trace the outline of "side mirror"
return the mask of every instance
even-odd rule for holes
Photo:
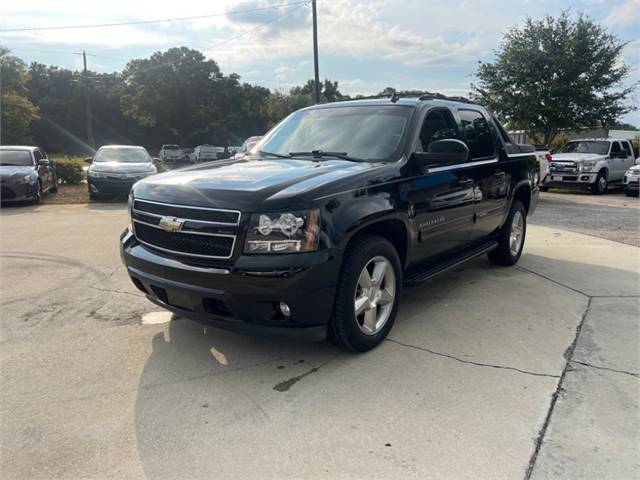
[[[93,157],[85,157],[85,162],[87,163],[91,163],[93,159]]]
[[[467,161],[469,154],[468,146],[462,141],[455,139],[444,139],[432,142],[429,144],[427,152],[416,152],[414,155],[420,167],[427,167],[451,165],[463,163]]]
[[[47,159],[39,159],[37,162],[39,166],[49,166],[50,164],[49,160]]]
[[[152,161],[153,163],[157,163],[161,161],[160,160],[158,157],[152,157]]]

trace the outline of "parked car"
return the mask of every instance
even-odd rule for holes
[[[253,148],[264,136],[253,136],[246,139],[243,143],[239,151],[233,156],[236,158],[241,158],[247,155]]]
[[[157,173],[157,169],[146,149],[140,146],[108,145],[99,148],[94,156],[86,159],[90,164],[87,173],[87,181],[90,198],[97,199],[103,196],[124,195],[128,194],[133,184],[139,180]]]
[[[623,187],[624,191],[627,196],[639,196],[640,188],[640,165],[636,164],[630,168],[625,174],[623,181]]]
[[[162,145],[159,155],[160,160],[167,163],[176,163],[184,161],[184,155],[182,150],[179,145],[171,144]]]
[[[527,217],[535,208],[538,196],[539,167],[533,146],[514,144],[490,112],[478,105],[425,97],[409,99],[365,100],[318,105],[295,112],[268,133],[259,148],[240,161],[193,166],[142,180],[133,187],[130,199],[132,227],[121,234],[121,256],[133,282],[152,302],[173,312],[215,326],[247,333],[318,340],[330,335],[338,344],[358,352],[372,349],[386,337],[395,320],[403,283],[418,283],[485,253],[494,264],[513,265],[519,260],[525,241]]]
[[[625,173],[635,162],[632,145],[629,140],[621,139],[605,138],[601,139],[583,139],[570,141],[556,153],[552,155],[549,174],[544,180],[540,190],[545,191],[551,187],[574,188],[590,188],[593,194],[602,194],[606,192],[609,184],[622,182]]]
[[[53,160],[48,158],[44,150],[34,146],[0,146],[0,201],[3,203],[23,201],[32,201],[38,204],[46,192],[57,192],[58,181]]]
[[[218,160],[218,147],[213,146],[209,145],[201,145],[194,148],[194,153],[195,161],[199,163],[209,161]]]

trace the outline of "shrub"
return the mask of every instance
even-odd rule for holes
[[[68,184],[80,184],[84,178],[84,173],[83,168],[85,164],[84,160],[78,157],[56,156],[54,158],[54,162],[58,179],[63,183]]]

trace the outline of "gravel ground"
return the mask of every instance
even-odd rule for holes
[[[541,193],[538,206],[529,223],[533,224],[567,230],[640,247],[640,202],[638,198],[628,197],[620,190],[614,190],[605,195],[597,196],[582,192],[570,193],[559,193],[553,192]]]

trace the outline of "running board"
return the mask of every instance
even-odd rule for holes
[[[494,250],[498,245],[498,241],[490,241],[482,243],[462,252],[439,263],[429,265],[422,267],[414,267],[405,275],[404,284],[409,285],[420,283],[428,280],[438,275],[446,272],[476,257]]]

